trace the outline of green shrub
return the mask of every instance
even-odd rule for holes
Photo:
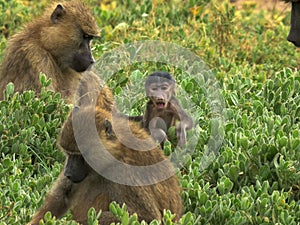
[[[121,111],[133,115],[142,114],[147,100],[143,91],[143,80],[150,73],[156,70],[167,70],[175,76],[179,91],[177,95],[183,106],[193,113],[198,139],[195,144],[196,148],[178,173],[185,210],[178,224],[300,224],[300,101],[299,51],[290,43],[285,40],[289,29],[289,12],[255,10],[253,6],[238,10],[226,1],[205,0],[201,1],[110,1],[100,3],[96,0],[89,0],[98,23],[102,30],[102,36],[93,42],[94,56],[98,59],[110,50],[123,44],[145,40],[160,40],[175,43],[194,52],[210,67],[210,71],[219,83],[225,106],[224,112],[225,122],[223,128],[211,111],[207,94],[214,90],[205,88],[206,74],[197,76],[197,80],[191,78],[187,72],[173,66],[154,62],[135,63],[105,78],[121,107]],[[0,102],[0,162],[0,224],[26,224],[41,204],[46,193],[60,172],[65,157],[55,146],[58,133],[70,108],[61,100],[60,95],[44,89],[38,97],[33,91],[27,91],[22,94],[14,93],[13,88],[10,84],[6,90],[6,99]],[[0,1],[2,13],[0,19],[3,25],[0,42],[0,56],[6,44],[6,36],[12,34],[33,15],[40,13],[45,2],[23,1],[19,6],[19,1]],[[120,206],[113,202],[110,207],[113,214],[125,224],[146,224],[137,221],[138,215],[129,215],[125,205]],[[224,139],[217,155],[209,154],[209,138],[224,129]],[[45,217],[45,224],[75,224],[69,213],[62,220],[57,220],[48,213]],[[102,215],[91,208],[89,212],[89,224],[97,224],[97,218]],[[172,224],[173,214],[166,210],[163,217],[164,224]],[[167,141],[166,146],[166,155],[178,154]],[[48,80],[42,78],[44,87],[48,86]],[[192,102],[194,107],[189,107],[186,102]],[[133,83],[138,90],[130,88]],[[2,33],[5,27],[7,34]],[[159,223],[153,220],[152,225]],[[8,20],[7,11],[11,15]]]
[[[50,81],[45,79],[45,75],[41,77],[43,87],[41,92],[38,97],[33,91],[26,91],[22,94],[14,93],[13,83],[8,84],[5,93],[5,99],[0,102],[0,116],[1,120],[0,127],[0,137],[1,161],[0,168],[1,204],[0,218],[8,224],[21,223],[25,223],[34,210],[30,209],[30,214],[26,213],[26,207],[32,207],[36,208],[42,197],[46,191],[45,187],[48,187],[55,179],[59,173],[65,156],[56,148],[56,139],[65,118],[69,111],[70,107],[64,103],[59,94],[56,94],[51,91],[46,91],[46,87],[50,84]]]

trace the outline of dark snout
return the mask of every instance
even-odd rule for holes
[[[91,53],[91,52],[86,51],[84,52],[79,52],[74,56],[72,68],[73,69],[78,72],[83,72],[85,71],[95,62],[93,57]]]
[[[296,47],[300,47],[300,2],[293,2],[292,4],[291,19],[290,30],[289,34],[287,38],[287,40],[293,43]]]
[[[84,180],[88,173],[88,167],[84,159],[81,155],[72,155],[68,156],[64,171],[64,175],[72,181],[72,182],[77,183],[82,182],[80,181]]]

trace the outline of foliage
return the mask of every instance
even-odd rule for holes
[[[60,171],[64,158],[63,154],[56,148],[56,138],[59,132],[63,122],[67,115],[70,107],[63,102],[59,93],[54,93],[45,89],[52,82],[46,79],[45,75],[41,75],[41,82],[43,87],[40,94],[37,97],[33,91],[26,91],[22,94],[14,93],[14,87],[12,83],[8,84],[5,93],[5,99],[0,102],[0,116],[1,120],[0,127],[0,136],[1,162],[0,167],[1,205],[2,206],[0,213],[1,220],[8,224],[23,223],[28,220],[30,215],[25,213],[25,207],[32,206],[36,206],[42,199],[46,191],[45,187],[49,187],[55,179]],[[34,210],[30,210],[31,214]]]
[[[147,74],[156,70],[169,71],[175,76],[178,90],[177,95],[183,105],[193,115],[197,128],[198,139],[195,144],[195,151],[189,156],[178,174],[181,183],[185,212],[178,224],[300,224],[300,75],[298,69],[299,52],[286,39],[289,27],[289,12],[260,10],[251,5],[238,10],[226,1],[205,0],[173,1],[101,1],[88,0],[102,31],[101,37],[93,42],[93,51],[95,58],[99,59],[114,48],[123,44],[146,40],[158,40],[175,43],[188,49],[197,54],[210,69],[210,74],[217,79],[225,107],[222,113],[226,121],[221,127],[215,119],[216,115],[212,113],[210,99],[206,96],[213,91],[205,86],[209,81],[205,74],[192,78],[188,72],[174,66],[161,63],[150,62],[136,63],[121,69],[104,79],[113,90],[123,112],[132,115],[138,115],[143,113],[146,101],[142,84]],[[7,87],[5,100],[0,102],[0,162],[0,220],[0,224],[25,224],[42,203],[45,194],[60,172],[64,157],[55,144],[58,133],[70,108],[61,100],[60,95],[45,89],[49,83],[45,78],[41,78],[44,88],[40,95],[28,90],[22,94],[14,93],[12,84]],[[7,37],[16,32],[22,24],[41,12],[46,3],[37,1],[0,1],[1,13],[0,56],[6,44]],[[125,224],[146,224],[137,221],[138,215],[128,213],[125,205],[120,206],[113,202],[109,210]],[[214,158],[204,167],[203,160],[208,155],[211,137],[222,129],[224,133],[223,141],[218,154],[208,156]],[[57,220],[48,213],[45,217],[45,224],[75,224],[69,213],[62,220]],[[97,219],[102,214],[92,209],[89,212],[89,224],[98,224]],[[163,224],[172,224],[173,216],[171,212],[164,211]],[[167,141],[165,152],[169,155],[178,154]],[[159,224],[156,220],[149,224]],[[192,108],[186,104],[192,102]]]

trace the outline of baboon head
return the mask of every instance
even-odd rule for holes
[[[90,167],[84,159],[84,158],[81,153],[78,146],[74,135],[73,126],[72,115],[77,113],[80,109],[77,107],[75,107],[69,116],[63,127],[61,134],[58,139],[58,144],[63,152],[65,153],[66,157],[66,163],[64,169],[64,175],[74,183],[78,183],[84,180],[88,174],[91,169]],[[83,123],[85,118],[84,118],[79,117],[82,119]]]
[[[145,88],[147,96],[152,101],[158,111],[166,108],[167,107],[170,100],[175,94],[175,81],[174,79],[169,73],[165,72],[155,72],[148,76],[148,77],[145,83]]]
[[[99,32],[95,21],[93,17],[84,5],[79,1],[73,1],[71,2],[66,2],[55,4],[54,7],[49,8],[44,18],[46,26],[41,29],[41,45],[51,54],[63,71],[66,69],[70,68],[78,72],[82,72],[95,62],[91,53],[90,43],[93,38],[99,36]]]

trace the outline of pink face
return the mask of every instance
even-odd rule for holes
[[[167,82],[164,82],[160,83],[151,83],[148,88],[147,91],[147,95],[153,102],[157,109],[163,109],[167,107],[168,102],[170,99],[172,95],[173,91],[173,85],[171,85]]]

